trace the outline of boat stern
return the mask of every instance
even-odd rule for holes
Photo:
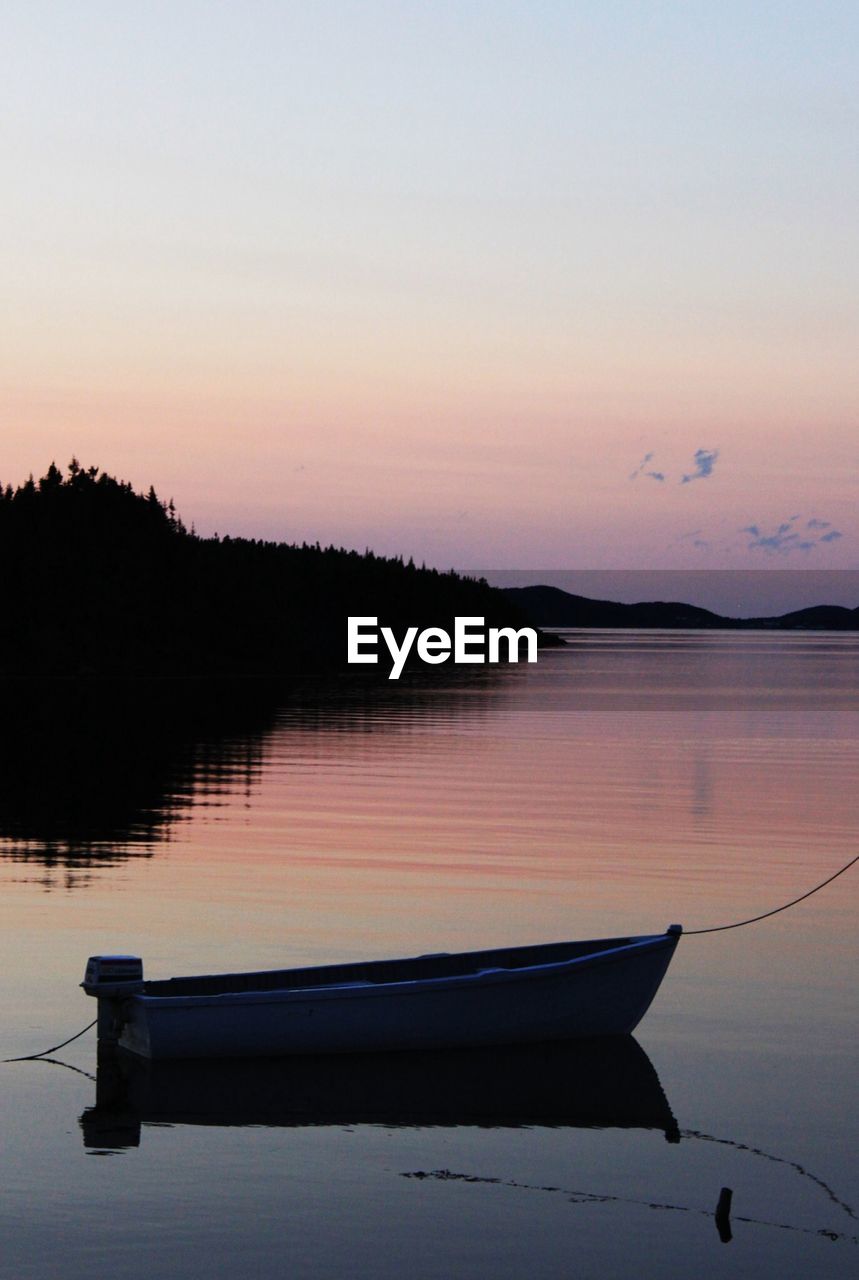
[[[102,955],[90,957],[87,962],[84,979],[81,985],[86,994],[98,1000],[97,1032],[99,1048],[113,1046],[118,1043],[124,1020],[124,1006],[129,997],[142,992],[144,984],[142,958],[130,955]]]

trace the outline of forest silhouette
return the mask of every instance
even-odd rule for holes
[[[400,635],[408,626],[453,628],[454,616],[483,616],[487,626],[527,625],[520,607],[484,582],[378,555],[313,544],[294,545],[242,538],[198,536],[151,487],[146,495],[92,466],[85,469],[73,458],[65,474],[53,463],[42,478],[0,488],[0,561],[4,604],[0,616],[0,676],[285,676],[346,667],[346,620],[349,615],[374,615]],[[385,666],[360,670],[385,672]]]

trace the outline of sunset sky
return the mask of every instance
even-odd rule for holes
[[[854,2],[510,0],[241,0],[6,0],[3,25],[3,307],[0,322],[0,481],[16,483],[74,455],[174,501],[196,530],[370,547],[439,565],[597,569],[858,568],[859,530],[858,8]]]

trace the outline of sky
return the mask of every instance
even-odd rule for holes
[[[859,567],[859,269],[855,230],[859,223],[859,8],[854,3],[538,0],[318,0],[79,0],[8,0],[4,6],[0,359],[0,482],[17,483],[73,456],[173,500],[196,531],[336,543],[447,567],[611,569],[854,569]]]

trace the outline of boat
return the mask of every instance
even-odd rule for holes
[[[85,1147],[98,1151],[139,1147],[146,1126],[211,1126],[287,1128],[368,1124],[388,1127],[469,1126],[492,1128],[535,1126],[660,1130],[668,1142],[679,1142],[680,1132],[654,1066],[633,1036],[618,1036],[599,1039],[470,1049],[273,1058],[152,1062],[132,1054],[105,1054],[98,1060],[95,1105],[85,1109],[79,1120]]]
[[[257,972],[144,980],[142,959],[135,956],[93,956],[88,962],[82,989],[98,1000],[99,1049],[118,1048],[152,1060],[247,1057],[471,1048],[631,1034],[647,1011],[665,974],[683,928],[672,924],[664,934],[556,943]]]

